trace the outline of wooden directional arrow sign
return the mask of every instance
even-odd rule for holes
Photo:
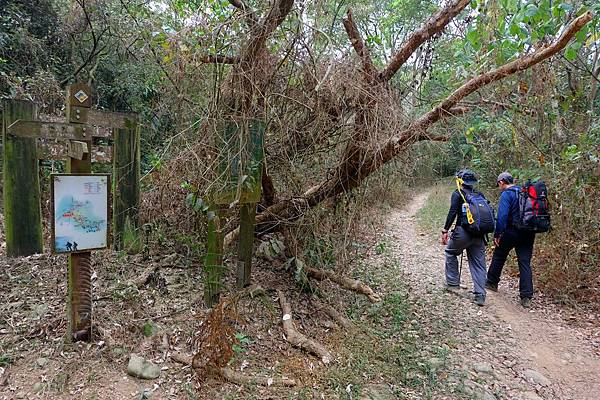
[[[137,116],[133,114],[122,113],[99,110],[81,107],[71,107],[70,122],[110,128],[123,129],[127,129],[127,120],[134,124],[137,120]]]
[[[40,138],[51,139],[74,140],[91,140],[92,137],[110,137],[112,132],[100,129],[95,126],[82,124],[75,124],[56,122],[34,121],[17,120],[7,128],[7,134],[17,137]]]
[[[7,134],[20,137],[39,138],[37,137],[70,140],[91,140],[93,130],[95,129],[91,126],[83,125],[75,125],[66,123],[35,121],[29,121],[17,120],[7,128]]]

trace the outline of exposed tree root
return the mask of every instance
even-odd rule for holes
[[[339,325],[343,328],[347,330],[351,330],[353,327],[352,323],[334,308],[331,306],[326,304],[322,306],[322,310]]]
[[[336,283],[345,289],[354,291],[364,295],[373,303],[381,301],[381,297],[377,294],[367,285],[357,280],[341,276],[338,275],[331,271],[326,271],[308,267],[307,266],[306,271],[309,277],[320,281],[328,279]]]
[[[322,362],[325,364],[329,363],[333,358],[327,349],[319,343],[309,338],[297,331],[292,320],[291,307],[287,301],[282,291],[278,290],[278,294],[283,313],[282,322],[284,331],[288,342],[297,347],[321,358]]]
[[[230,382],[241,385],[248,384],[257,384],[263,386],[296,386],[296,380],[284,377],[280,378],[272,378],[252,376],[247,376],[225,367],[220,369],[218,372],[223,378]],[[180,353],[172,353],[171,358],[176,362],[194,367],[193,364],[193,357]]]

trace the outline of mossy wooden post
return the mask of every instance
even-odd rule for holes
[[[256,203],[247,203],[240,206],[240,229],[238,249],[238,265],[236,277],[236,288],[242,288],[250,285],[254,235]]]
[[[128,246],[133,246],[135,243],[124,243],[124,234],[127,229],[128,231],[126,236],[134,241],[139,239],[138,230],[139,226],[140,178],[140,126],[135,119],[125,119],[125,128],[115,129],[113,136],[113,176],[115,189],[113,199],[113,242],[115,250],[120,250]]]
[[[7,255],[12,257],[29,255],[43,252],[43,247],[40,196],[39,173],[36,138],[12,137],[6,133],[8,127],[17,120],[35,120],[37,116],[37,107],[30,101],[4,100],[3,105],[4,110],[3,117],[3,193],[4,219]]]
[[[249,133],[248,138],[244,143],[242,165],[243,176],[245,177],[245,181],[240,183],[242,186],[240,200],[240,231],[238,247],[238,261],[236,277],[236,284],[237,288],[242,288],[251,284],[251,273],[254,237],[256,205],[260,199],[261,191],[263,156],[263,142],[265,126],[260,120],[252,120],[249,127]]]
[[[207,307],[211,307],[219,301],[221,286],[221,280],[224,268],[223,265],[223,236],[221,220],[221,211],[219,206],[212,206],[208,213],[207,240],[207,250],[204,262],[204,299]]]
[[[91,251],[69,254],[68,261],[68,299],[67,303],[68,321],[68,340],[91,340],[92,303],[91,282]],[[75,84],[68,87],[67,92],[66,112],[67,122],[77,124],[86,122],[85,109],[91,108],[91,88],[84,84]],[[88,151],[80,155],[81,159],[75,158],[70,156],[67,160],[67,173],[91,173],[91,138],[92,132],[87,132],[89,139],[83,142],[87,144]]]

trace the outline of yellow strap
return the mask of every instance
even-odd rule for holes
[[[469,224],[473,224],[475,221],[467,201],[461,190],[461,186],[464,182],[461,177],[456,177],[456,182],[458,191],[467,207],[466,208],[467,220]]]

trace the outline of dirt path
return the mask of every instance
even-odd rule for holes
[[[433,316],[450,313],[452,323],[448,331],[448,335],[455,348],[455,368],[465,374],[464,388],[485,399],[501,398],[514,399],[557,399],[590,400],[600,398],[600,360],[594,353],[590,344],[577,329],[571,327],[550,310],[535,302],[530,311],[524,310],[517,302],[517,290],[509,279],[501,283],[499,293],[489,293],[485,308],[478,308],[472,303],[469,295],[472,286],[465,259],[462,277],[463,293],[459,296],[443,292],[443,248],[437,241],[437,235],[421,232],[416,221],[416,213],[422,208],[430,192],[417,195],[406,209],[392,211],[385,230],[390,242],[390,254],[401,260],[401,271],[410,283],[411,290],[417,299],[421,298],[429,304]]]

